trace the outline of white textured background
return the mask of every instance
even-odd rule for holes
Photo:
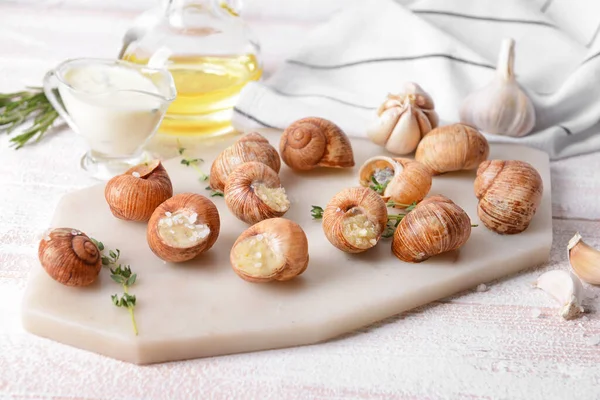
[[[528,286],[542,271],[558,268],[567,269],[566,242],[578,229],[590,244],[600,247],[600,153],[559,161],[552,164],[554,243],[551,257],[546,266],[491,284],[487,293],[469,292],[418,309],[328,343],[304,347],[142,367],[133,366],[45,340],[25,333],[20,324],[20,303],[30,266],[36,262],[37,235],[47,227],[56,203],[63,194],[94,183],[77,166],[85,147],[73,133],[64,131],[47,138],[41,144],[15,151],[9,147],[6,135],[0,138],[0,399],[66,398],[105,399],[241,398],[245,399],[442,398],[600,399],[600,329],[600,288],[586,286],[590,315],[567,323],[556,316],[555,303],[543,293]],[[26,84],[39,84],[43,73],[63,58],[85,56],[113,57],[116,53],[121,36],[133,17],[154,2],[150,0],[28,0],[14,1],[0,0],[0,92],[17,89]],[[306,29],[322,21],[345,3],[341,0],[309,1],[248,0],[246,15],[262,43],[266,69],[271,71],[300,45]],[[566,4],[568,0],[554,0],[547,10]],[[541,8],[548,0],[538,1]]]

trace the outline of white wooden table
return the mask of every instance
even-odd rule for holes
[[[600,334],[600,288],[586,286],[590,315],[570,323],[558,319],[554,302],[542,292],[530,288],[530,283],[546,269],[568,269],[566,242],[578,230],[590,244],[600,247],[600,152],[552,163],[552,187],[554,226],[554,243],[550,260],[545,266],[490,284],[488,292],[469,291],[398,316],[330,342],[311,346],[141,367],[133,366],[62,345],[25,333],[20,324],[20,304],[30,266],[37,261],[37,237],[48,225],[55,205],[64,193],[95,183],[77,167],[84,146],[77,136],[66,130],[46,138],[42,143],[16,151],[10,148],[7,136],[0,137],[0,399],[67,398],[101,399],[116,398],[241,398],[245,399],[416,398],[474,398],[585,399],[600,398],[600,346],[594,344]],[[63,1],[22,1],[17,3],[0,1],[0,92],[18,89],[25,84],[39,84],[44,72],[64,58],[86,56],[113,57],[128,23],[152,0],[118,1]],[[256,12],[250,21],[262,42],[267,70],[272,70],[301,43],[304,30],[315,21],[292,22],[285,19],[285,6],[279,6],[282,18],[267,20]],[[328,13],[326,2],[314,19],[318,20]]]

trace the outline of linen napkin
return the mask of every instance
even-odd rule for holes
[[[488,83],[493,77],[501,41],[510,36],[516,41],[516,72],[518,80],[534,102],[536,113],[536,124],[532,133],[522,138],[486,135],[491,142],[519,143],[544,150],[554,159],[600,150],[600,40],[598,33],[600,26],[600,2],[593,0],[529,0],[421,0],[406,5],[390,0],[352,1],[309,34],[302,49],[265,81],[249,83],[244,89],[234,110],[233,124],[240,131],[261,127],[273,127],[283,129],[295,120],[309,116],[318,116],[332,120],[350,136],[365,137],[368,124],[375,118],[375,112],[388,93],[398,91],[403,82],[414,81],[432,95],[442,123],[458,122],[460,103],[471,92]]]

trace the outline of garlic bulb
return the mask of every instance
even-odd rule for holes
[[[588,283],[596,285],[600,285],[600,251],[590,246],[583,241],[581,235],[577,232],[571,239],[568,244],[568,250],[569,260],[573,270],[581,279]]]
[[[165,261],[174,262],[181,262],[193,259],[211,248],[217,240],[220,230],[220,220],[218,211],[214,203],[205,197],[194,193],[181,193],[170,198],[157,207],[149,220],[147,228],[147,241],[150,248],[158,257]]]
[[[444,196],[436,195],[425,199],[403,218],[395,231],[392,244],[392,253],[402,261],[416,263],[424,261],[433,256],[457,249],[466,243],[470,236],[471,230],[471,222],[469,217],[463,209]]]
[[[583,287],[580,280],[572,273],[562,270],[552,270],[541,275],[537,280],[535,284],[536,287],[543,290],[554,298],[560,303],[561,307],[558,314],[565,319],[573,319],[585,311],[581,305],[584,295]]]
[[[417,148],[415,155],[416,160],[426,165],[435,175],[453,171],[466,170],[476,169],[482,161],[486,160],[489,154],[489,144],[483,135],[475,129],[469,126],[459,123],[436,128],[423,137]]]
[[[123,174],[114,177],[108,181],[105,187],[105,198],[113,215],[120,219],[134,221],[148,221],[156,207],[173,195],[173,191],[171,181],[167,172],[158,159],[140,164],[131,168]]]
[[[395,208],[406,208],[402,205],[409,205],[414,202],[420,202],[428,193],[432,184],[432,175],[429,169],[424,165],[419,162],[405,158],[393,158],[382,156],[378,156],[369,159],[364,163],[359,172],[360,182],[361,186],[369,187],[376,190],[383,197],[384,201],[392,201],[397,204]]]
[[[352,147],[350,141],[344,132],[334,123],[326,119],[314,117],[308,117],[296,121],[286,128],[281,137],[280,144],[281,159],[291,168],[295,170],[310,170],[318,167],[341,168],[354,167],[354,159]]]
[[[371,189],[360,187],[344,189],[335,195],[329,202],[323,213],[323,221],[322,226],[327,239],[336,247],[344,252],[353,253],[363,252],[375,246],[380,239],[387,223],[387,206],[381,197]]]
[[[51,278],[67,286],[87,286],[94,282],[97,278],[102,267],[100,251],[94,242],[85,234],[75,229],[69,228],[56,228],[47,233],[44,238],[40,241],[38,252],[38,256],[42,266]]]
[[[224,192],[225,201],[231,212],[239,219],[249,224],[253,224],[266,219],[283,216],[290,207],[290,203],[281,184],[277,173],[265,164],[258,162],[248,162],[241,165],[230,174],[227,179]]]
[[[262,162],[272,168],[275,172],[279,172],[281,163],[279,155],[274,147],[269,144],[268,140],[256,132],[252,132],[243,136],[232,145],[222,151],[212,164],[210,174],[210,185],[213,190],[218,190],[223,191],[227,177],[232,171],[245,162],[254,161]]]
[[[510,161],[495,160],[484,162],[479,166],[474,184],[475,193],[478,200],[478,216],[485,226],[492,231],[502,234],[517,234],[527,229],[541,201],[543,190],[543,181],[535,168],[526,162],[518,161]]]
[[[384,147],[392,153],[401,155],[413,153],[422,137],[438,125],[438,116],[434,109],[434,104],[432,98],[417,83],[407,82],[399,94],[388,94],[387,98],[377,111],[377,116],[375,120],[367,130],[367,136],[375,143]]]
[[[309,261],[308,242],[306,235],[300,226],[295,222],[282,218],[272,218],[260,222],[252,226],[242,233],[234,243],[230,253],[230,262],[234,272],[244,280],[252,282],[284,281],[292,279],[301,274],[306,270]]]
[[[489,84],[466,97],[462,104],[460,111],[460,118],[461,122],[474,126],[487,133],[517,137],[524,136],[532,130],[535,124],[535,111],[531,100],[516,81],[514,71],[514,47],[515,43],[513,39],[504,39],[502,45],[495,76]]]

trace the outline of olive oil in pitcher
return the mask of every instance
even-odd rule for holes
[[[138,41],[131,44],[127,49],[123,58],[134,63],[145,64],[159,51],[168,55],[165,66],[173,76],[178,96],[168,109],[159,131],[166,134],[214,136],[232,131],[231,122],[234,106],[242,89],[248,82],[258,80],[262,73],[256,41],[251,39],[246,26],[233,10],[232,5],[219,0],[171,0],[159,24],[147,33]]]

